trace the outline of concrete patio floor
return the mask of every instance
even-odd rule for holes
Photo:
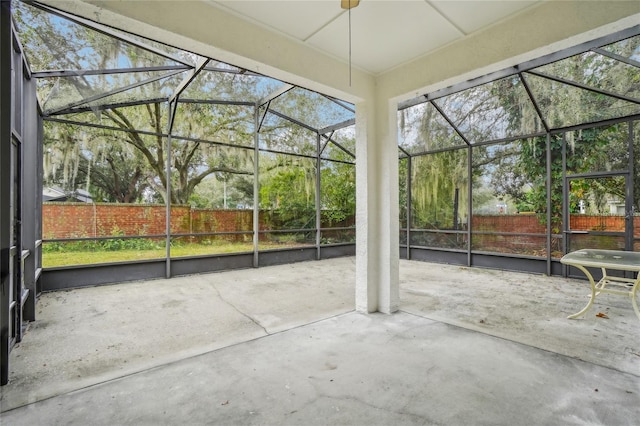
[[[565,317],[580,310],[588,301],[587,281],[401,260],[401,310],[393,315],[354,313],[354,257],[322,261],[73,290],[42,294],[38,304],[38,320],[30,325],[24,340],[11,353],[10,383],[2,388],[0,424],[349,424],[638,424],[640,417],[640,325],[628,298],[602,294],[584,318],[570,321]]]

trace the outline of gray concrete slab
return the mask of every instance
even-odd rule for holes
[[[640,414],[638,377],[568,357],[405,313],[364,315],[353,312],[318,322],[158,367],[136,374],[56,397],[4,413],[2,420],[11,425],[60,424],[73,425],[156,424],[433,424],[578,425],[591,424],[636,425]]]
[[[334,259],[329,263],[312,262],[147,281],[46,293],[40,296],[37,307],[37,321],[31,324],[22,342],[16,346],[10,355],[10,383],[0,389],[0,409],[5,410],[170,362],[249,340],[353,310],[355,273],[354,257]]]
[[[537,423],[590,424],[626,424],[640,406],[639,390],[627,384],[640,382],[640,324],[627,297],[603,295],[584,319],[568,320],[566,316],[579,310],[588,301],[587,281],[518,273],[415,262],[401,261],[401,312],[390,316],[354,314],[354,258],[321,261],[43,294],[38,304],[38,319],[11,355],[10,384],[0,388],[1,420],[18,424],[50,418],[47,424],[86,423],[84,406],[93,407],[98,424],[177,423],[181,415],[186,423],[335,423],[352,424],[389,422],[459,424],[473,419],[468,410],[480,412],[477,423],[525,424],[528,415]],[[277,387],[283,376],[291,379],[300,393],[289,395]],[[327,383],[316,380],[320,370],[326,374],[340,372]],[[514,399],[530,401],[540,412],[524,407]],[[242,405],[229,406],[244,395],[251,395]],[[410,379],[412,374],[424,382],[424,389]],[[587,401],[602,402],[597,409],[587,407]],[[510,400],[514,410],[495,398]],[[335,394],[332,379],[342,384]],[[255,390],[249,390],[249,381],[255,382]]]
[[[640,376],[640,322],[633,310],[630,298],[607,294],[599,295],[590,311],[583,318],[568,320],[567,316],[580,311],[588,302],[590,291],[588,281],[506,271],[402,261],[400,270],[401,278],[401,309],[407,312],[566,355]]]

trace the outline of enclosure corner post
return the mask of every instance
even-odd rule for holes
[[[253,259],[252,267],[257,268],[259,265],[259,216],[260,212],[259,207],[259,138],[260,112],[259,105],[256,102],[254,116],[254,162],[253,175],[254,179],[253,184]]]

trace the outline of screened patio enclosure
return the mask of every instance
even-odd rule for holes
[[[365,94],[355,78],[352,103],[306,88],[200,54],[167,45],[37,3],[12,1],[12,15],[2,0],[2,139],[1,168],[3,280],[3,309],[9,305],[9,315],[3,315],[2,359],[21,337],[22,322],[35,319],[35,296],[39,291],[357,254],[356,309],[368,312],[398,310],[396,166],[399,151],[400,254],[410,259],[564,274],[558,260],[563,253],[585,245],[633,250],[640,232],[635,224],[637,197],[639,94],[638,25],[546,56],[392,105],[390,125],[377,107],[392,98],[414,96],[418,87],[392,86],[387,75],[363,78],[378,88]],[[364,102],[357,119],[386,124],[358,138],[355,112]],[[108,22],[108,7],[136,8],[135,2],[105,2],[102,18]],[[359,199],[358,252],[355,247],[356,195]],[[319,87],[345,88],[319,78]],[[356,182],[356,143],[359,151],[359,186]],[[272,67],[288,69],[274,54]],[[387,144],[386,126],[391,127],[393,143]],[[385,203],[389,186],[393,202]]]
[[[564,274],[558,259],[565,253],[585,247],[638,251],[640,245],[640,44],[639,27],[629,30],[487,76],[474,84],[468,82],[400,104],[399,115],[401,257],[555,274]]]
[[[48,289],[190,273],[331,257],[354,253],[355,174],[354,109],[348,103],[198,55],[92,23],[46,7],[15,2],[16,29],[37,86],[43,118],[43,193],[54,189],[63,193],[67,202],[45,201],[43,208],[43,289]],[[89,194],[88,204],[81,194]],[[82,265],[88,275],[79,272]]]
[[[9,133],[11,144],[2,144],[2,248],[8,247],[8,266],[3,263],[1,384],[8,381],[8,353],[22,338],[26,323],[35,320],[36,297],[41,291],[336,257],[355,253],[355,172],[354,109],[352,104],[218,61],[122,32],[34,3],[2,2],[3,138]]]

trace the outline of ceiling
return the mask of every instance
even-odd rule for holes
[[[542,2],[541,0],[502,0],[498,1],[470,0],[362,0],[359,5],[351,10],[351,61],[353,66],[375,75],[379,74],[424,55],[441,47],[492,25],[505,18]],[[279,1],[275,0],[207,0],[208,4],[225,10],[245,20],[277,32],[346,62],[349,62],[349,12],[340,8],[340,0]]]

